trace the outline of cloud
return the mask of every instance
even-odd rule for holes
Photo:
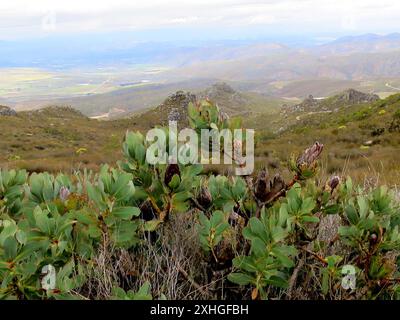
[[[277,21],[276,20],[275,16],[266,14],[259,14],[261,15],[252,16],[249,20],[249,24],[272,24]]]
[[[190,16],[188,17],[183,17],[168,19],[164,21],[164,23],[169,24],[186,24],[195,22],[200,20],[200,18],[196,16]]]
[[[134,29],[138,30],[162,28],[172,26],[214,28],[248,27],[256,28],[264,25],[273,27],[284,32],[337,32],[349,30],[360,32],[377,32],[382,31],[393,32],[400,29],[400,21],[398,17],[400,13],[400,2],[396,0],[351,0],[218,0],[149,0],[145,1],[129,0],[73,0],[65,1],[43,0],[14,0],[0,2],[0,39],[5,37],[32,36],[50,32],[57,33],[69,33],[91,31],[130,30]],[[56,17],[51,24],[43,24],[44,20],[48,19],[49,15]]]

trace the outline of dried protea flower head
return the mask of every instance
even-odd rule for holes
[[[290,167],[297,175],[298,179],[307,179],[312,177],[316,174],[317,170],[317,160],[323,150],[324,145],[318,142],[315,142],[312,146],[306,149],[297,159],[293,156],[290,161]]]
[[[219,122],[223,122],[229,120],[229,115],[226,113],[222,111],[219,111],[218,118]]]
[[[156,218],[156,212],[151,203],[149,200],[145,200],[140,206],[140,218],[146,221],[148,221],[152,220]]]
[[[321,153],[323,149],[324,146],[318,142],[315,142],[312,146],[306,149],[303,153],[297,160],[297,165],[300,166],[304,165],[311,166],[313,165]]]
[[[171,163],[167,166],[164,178],[164,182],[167,187],[175,174],[181,177],[180,172],[179,165],[174,163]]]
[[[338,176],[333,176],[328,180],[327,185],[327,189],[332,193],[336,188],[339,185],[340,181],[340,177]]]
[[[271,200],[272,199],[280,192],[284,189],[285,189],[286,185],[283,179],[279,173],[276,173],[272,181],[270,181],[270,191],[267,196],[267,201]]]
[[[265,202],[267,198],[267,195],[270,191],[270,182],[268,173],[267,169],[263,168],[259,173],[256,181],[254,190],[256,198],[261,202]]]
[[[256,181],[255,188],[255,195],[258,200],[262,202],[267,202],[274,198],[276,195],[284,189],[286,185],[282,177],[278,174],[275,175],[272,180],[269,177],[267,169],[262,169],[259,174]]]
[[[197,197],[197,200],[202,207],[207,208],[211,205],[212,201],[212,196],[207,186],[202,186]]]
[[[63,185],[60,189],[59,194],[60,200],[64,202],[67,200],[70,194],[70,192],[68,188],[64,186]]]

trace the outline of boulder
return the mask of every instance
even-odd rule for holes
[[[0,116],[16,116],[17,114],[17,112],[13,109],[10,108],[6,106],[0,106]]]
[[[188,106],[190,102],[195,103],[196,101],[196,96],[189,92],[178,91],[170,96],[160,105],[158,107],[155,112],[159,113],[166,116],[166,119],[161,122],[164,124],[168,124],[167,121],[177,121],[179,127],[188,127],[187,118],[187,112]]]

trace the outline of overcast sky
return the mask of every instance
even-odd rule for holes
[[[243,38],[253,33],[258,35],[279,34],[299,34],[328,35],[359,34],[368,32],[387,33],[400,31],[400,1],[396,0],[251,0],[140,0],[71,0],[67,1],[45,0],[0,0],[0,39],[32,38],[50,34],[54,35],[99,32],[122,31],[134,31],[139,32],[143,30],[163,30],[160,34],[160,40],[174,39],[177,33],[192,30],[202,30],[204,39],[211,38],[216,35],[227,38]]]

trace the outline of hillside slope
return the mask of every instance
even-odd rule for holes
[[[361,181],[367,180],[373,182],[380,178],[382,183],[397,184],[400,179],[400,158],[393,156],[400,151],[400,93],[381,100],[351,104],[345,103],[339,106],[337,96],[330,98],[323,104],[335,112],[308,112],[296,111],[289,113],[283,111],[278,118],[274,119],[268,128],[279,128],[274,133],[266,129],[259,131],[259,142],[256,148],[258,156],[265,158],[274,166],[284,166],[280,162],[287,154],[289,150],[294,151],[299,150],[316,140],[324,144],[327,150],[324,157],[324,169],[329,174],[343,174],[342,169]],[[329,107],[329,102],[334,103]]]
[[[25,168],[31,171],[47,171],[57,172],[63,170],[70,170],[78,168],[80,163],[91,169],[97,168],[101,163],[114,162],[120,157],[120,144],[126,129],[134,127],[128,122],[97,121],[88,118],[72,108],[54,106],[34,111],[18,112],[16,116],[0,116],[0,168],[15,167]]]
[[[374,102],[379,100],[379,96],[375,94],[366,93],[358,91],[354,89],[348,89],[333,96],[326,98],[319,99],[315,98],[311,95],[305,99],[299,104],[293,105],[295,106],[285,108],[284,112],[288,113],[303,112],[334,112],[341,108],[358,104]]]
[[[400,159],[396,156],[400,149],[400,94],[370,102],[361,99],[358,103],[350,103],[352,95],[347,92],[327,99],[322,106],[333,112],[295,111],[289,113],[281,112],[252,112],[251,116],[243,118],[245,127],[256,129],[256,166],[268,166],[285,170],[290,154],[304,148],[318,140],[326,146],[323,159],[323,170],[325,174],[342,174],[342,168],[346,172],[351,171],[351,176],[360,181],[375,181],[379,179],[390,185],[396,185],[400,179]],[[95,170],[103,163],[113,163],[121,158],[121,144],[126,130],[139,130],[145,133],[151,126],[165,124],[171,109],[179,107],[185,108],[194,96],[182,91],[169,97],[157,108],[124,119],[105,121],[91,119],[69,108],[54,107],[32,112],[20,112],[15,116],[0,116],[0,167],[23,167],[31,171],[48,171],[72,170],[84,166]],[[377,97],[365,95],[369,97],[373,100]],[[343,100],[344,96],[350,99]]]
[[[88,116],[96,116],[108,114],[104,118],[110,118],[121,117],[135,111],[144,110],[154,107],[161,103],[166,97],[173,92],[180,90],[187,90],[194,91],[199,90],[213,83],[215,80],[207,79],[197,79],[194,81],[189,81],[165,84],[163,83],[150,84],[134,87],[129,87],[102,94],[97,94],[51,102],[51,104],[65,105],[69,105]]]

